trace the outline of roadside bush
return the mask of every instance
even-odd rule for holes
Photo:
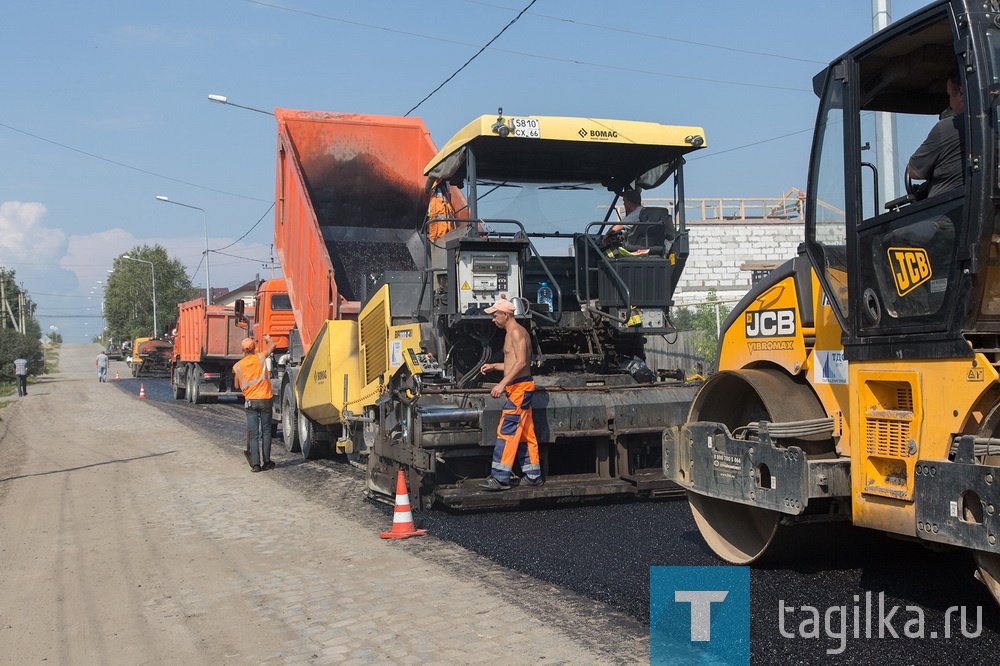
[[[29,375],[41,374],[44,370],[44,355],[39,339],[23,335],[12,329],[0,328],[0,376],[6,381],[13,381],[14,375],[14,367],[13,363],[15,359],[22,357],[28,360],[28,371]]]

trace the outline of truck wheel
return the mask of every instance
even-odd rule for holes
[[[297,409],[295,404],[294,391],[292,386],[289,382],[283,388],[281,396],[281,421],[282,437],[285,448],[290,453],[299,452],[297,416]]]
[[[718,373],[705,383],[697,394],[691,408],[690,421],[707,421],[723,423],[732,431],[747,424],[762,420],[781,422],[824,418],[825,412],[810,388],[799,383],[781,371],[768,369],[743,369]],[[730,563],[743,565],[752,563],[768,554],[769,559],[778,559],[798,541],[804,541],[804,532],[801,527],[784,527],[780,525],[781,514],[777,511],[750,506],[688,492],[688,501],[698,529],[708,545],[718,556]],[[810,457],[824,457],[832,453],[832,442],[828,440],[816,441],[793,440]],[[792,535],[782,534],[791,531]]]
[[[186,373],[179,372],[183,369],[179,367],[174,370],[171,377],[171,383],[173,391],[174,400],[181,400],[185,399],[186,393]],[[184,381],[179,381],[179,377],[184,377]]]
[[[316,440],[316,428],[315,423],[300,411],[297,415],[299,444],[302,455],[304,459],[309,460],[317,458],[320,453],[321,443]]]
[[[192,379],[190,387],[190,399],[193,404],[200,404],[205,401],[200,394],[201,385],[199,380],[196,377]]]

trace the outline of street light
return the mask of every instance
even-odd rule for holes
[[[206,283],[206,305],[212,305],[210,277],[209,243],[207,215],[204,209],[199,207],[171,200],[167,197],[162,195],[157,195],[156,200],[176,205],[201,211],[203,215],[205,228],[205,251]]]
[[[230,102],[226,96],[214,94],[209,94],[208,99],[213,102],[249,110],[263,114],[273,116],[272,112],[265,111],[251,107],[245,106]]]
[[[90,293],[86,299],[91,300],[100,293],[101,302],[100,306],[101,310],[100,321],[101,327],[101,331],[99,335],[101,344],[105,344],[105,325],[104,308],[105,306],[103,293],[106,288],[102,281],[98,280],[95,286],[91,288]],[[87,307],[88,313],[91,308]]]
[[[156,303],[155,276],[155,267],[153,262],[145,260],[130,257],[129,255],[122,255],[122,259],[148,264],[151,266],[152,278],[153,319],[154,332],[153,335],[154,338],[158,337],[158,331]]]

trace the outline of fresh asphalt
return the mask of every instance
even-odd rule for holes
[[[921,664],[932,663],[995,664],[1000,650],[1000,611],[983,586],[973,578],[974,566],[970,555],[958,551],[934,552],[921,546],[860,529],[844,528],[820,534],[805,532],[800,540],[808,552],[770,566],[754,567],[751,573],[751,663],[774,665],[826,663],[837,664]],[[509,585],[517,585],[523,574],[596,600],[642,621],[649,623],[649,566],[719,566],[723,564],[703,543],[684,499],[550,506],[527,510],[471,513],[421,512],[416,523],[437,538],[454,543],[512,569]],[[149,402],[203,429],[211,439],[242,448],[242,412],[235,402],[197,406],[174,401],[166,379],[142,379]],[[279,468],[270,474],[286,474],[303,487],[344,482],[340,496],[345,510],[371,513],[373,505],[361,497],[358,469],[330,460],[304,462],[297,454],[287,454],[277,439],[273,449]],[[137,395],[140,380],[129,378],[109,384]],[[959,626],[960,613],[948,608],[963,605],[967,616],[966,637]],[[904,631],[921,631],[916,619],[923,616],[922,639],[905,637]],[[950,617],[951,638],[944,638],[945,616]],[[391,507],[376,505],[388,517]],[[818,626],[811,620],[818,613]]]

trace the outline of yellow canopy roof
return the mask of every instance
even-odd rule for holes
[[[704,130],[700,127],[663,125],[658,123],[588,118],[533,116],[502,116],[484,115],[471,122],[449,140],[425,168],[425,176],[446,180],[462,180],[466,178],[467,150],[475,154],[476,175],[478,179],[520,182],[577,182],[621,185],[635,180],[647,173],[674,162],[678,157],[706,146]]]

